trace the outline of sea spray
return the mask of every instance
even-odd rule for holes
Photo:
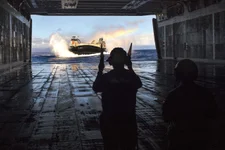
[[[60,35],[61,34],[56,33],[52,34],[50,38],[50,42],[49,42],[52,52],[56,55],[54,56],[61,57],[77,57],[77,55],[69,51],[69,47],[68,42]]]

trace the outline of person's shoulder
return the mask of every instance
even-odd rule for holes
[[[130,70],[126,69],[124,69],[124,72],[127,74],[132,74],[132,72]]]
[[[208,92],[208,90],[204,87],[198,84],[194,83],[194,88],[199,91],[204,92]]]
[[[195,84],[196,88],[198,91],[199,92],[205,95],[206,96],[212,96],[212,92],[208,89],[204,87],[197,84]]]
[[[112,70],[110,70],[110,71],[103,74],[102,76],[105,78],[106,78],[110,77],[114,75],[114,71]]]
[[[177,87],[169,91],[167,95],[167,99],[171,99],[169,98],[176,96],[174,95],[178,95],[175,93],[179,92],[179,87]]]
[[[135,75],[134,74],[138,76],[135,72],[127,69],[124,69],[124,71],[129,77],[129,75],[131,76]]]
[[[182,86],[180,85],[174,88],[168,92],[168,95],[173,95],[177,93],[178,91],[179,93],[182,88]]]
[[[108,76],[114,74],[114,70],[111,70],[103,75]]]

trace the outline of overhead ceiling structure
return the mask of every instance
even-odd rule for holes
[[[111,16],[109,15],[118,16],[131,16],[150,15],[154,14],[159,13],[161,12],[163,8],[174,4],[180,0],[27,0],[27,1],[30,6],[30,13],[34,15],[34,14],[41,15],[71,15],[76,16],[74,15],[96,16]]]

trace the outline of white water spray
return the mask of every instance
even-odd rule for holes
[[[53,34],[52,34],[50,38],[50,43],[49,43],[53,53],[56,55],[54,56],[61,57],[76,57],[78,56],[73,53],[69,51],[69,46],[67,42],[62,36],[57,33]]]

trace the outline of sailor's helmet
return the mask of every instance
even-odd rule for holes
[[[120,47],[118,47],[114,48],[110,53],[110,55],[109,58],[105,61],[107,61],[111,64],[125,64],[126,59],[127,55],[127,53],[124,49]]]

